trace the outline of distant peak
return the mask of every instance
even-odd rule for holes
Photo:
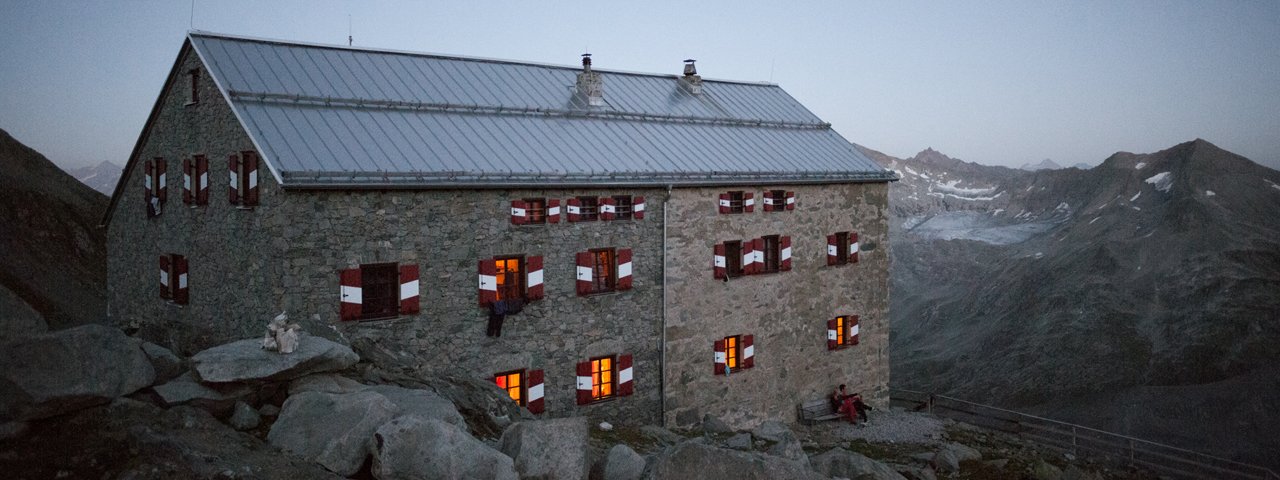
[[[1033,171],[1040,170],[1055,170],[1063,168],[1063,167],[1050,159],[1047,158],[1035,164],[1028,163],[1019,168],[1023,170]]]

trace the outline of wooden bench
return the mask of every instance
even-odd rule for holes
[[[812,425],[824,421],[838,419],[842,417],[832,407],[829,399],[822,398],[805,402],[799,406],[799,419],[802,424],[807,425]]]

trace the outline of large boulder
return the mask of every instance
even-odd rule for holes
[[[714,415],[706,414],[702,421],[702,428],[704,432],[713,434],[728,433],[732,433],[734,430],[727,424]]]
[[[454,373],[417,371],[408,373],[386,370],[376,365],[365,369],[363,379],[369,384],[392,384],[411,389],[429,390],[449,400],[464,418],[471,433],[480,438],[497,439],[506,427],[515,421],[535,419],[528,411],[512,401],[507,393],[501,389],[492,381]]]
[[[435,419],[428,419],[410,415],[398,417],[378,428],[375,435],[376,450],[372,466],[372,474],[380,480],[406,480],[428,478],[476,478],[514,480],[518,478],[512,459],[471,436],[463,428]]]
[[[170,350],[164,347],[150,342],[143,342],[142,349],[155,370],[155,383],[167,382],[181,374],[183,367],[181,358],[176,355]]]
[[[394,403],[378,393],[364,391],[347,394],[331,394],[315,392],[305,392],[289,397],[267,436],[269,443],[291,453],[320,464],[330,471],[346,476],[354,475],[374,449],[373,434],[379,427],[393,418],[398,410]]]
[[[229,412],[238,400],[248,397],[253,394],[253,389],[246,385],[240,384],[218,385],[206,385],[198,382],[192,374],[188,373],[161,385],[154,386],[153,390],[163,406],[170,407],[181,405],[188,405],[206,410],[216,415],[222,415]]]
[[[646,464],[644,458],[628,446],[624,444],[618,444],[613,447],[599,460],[593,465],[589,475],[589,480],[637,480],[642,476]]]
[[[907,480],[903,476],[887,465],[859,454],[837,447],[810,458],[810,463],[813,470],[819,473],[832,477],[854,478],[868,480]]]
[[[414,415],[425,418],[434,418],[463,428],[467,428],[465,420],[455,407],[451,401],[429,390],[413,389],[390,385],[376,385],[368,387],[368,390],[381,394],[396,405],[401,415]]]
[[[240,401],[235,403],[232,413],[227,421],[228,425],[239,431],[245,431],[257,428],[261,421],[261,416],[256,410],[244,402]]]
[[[515,469],[522,478],[580,480],[587,472],[586,454],[589,429],[586,416],[519,422],[507,428],[501,437],[500,450],[514,460]]]
[[[293,395],[303,392],[310,391],[326,393],[351,393],[364,390],[370,387],[357,381],[335,373],[318,373],[298,378],[290,382],[288,388],[288,394]]]
[[[301,335],[297,349],[289,355],[263,349],[261,339],[247,339],[218,346],[199,352],[191,358],[194,370],[202,381],[214,383],[278,380],[289,380],[313,373],[343,370],[359,362],[359,357],[348,347],[320,337]]]
[[[127,336],[118,329],[94,324],[69,329],[33,335],[8,341],[0,345],[0,421],[44,418],[107,402],[114,398],[126,395],[153,384],[155,371],[141,347],[142,341]]]
[[[690,441],[663,450],[656,458],[646,474],[647,479],[683,479],[728,478],[744,480],[759,479],[822,479],[826,478],[809,469],[805,463],[772,456],[730,450],[713,447],[702,443]]]

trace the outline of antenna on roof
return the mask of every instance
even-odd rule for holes
[[[194,16],[195,0],[191,0],[190,9],[189,25],[189,29],[193,29],[194,21]]]
[[[349,13],[348,17],[349,29],[348,42],[348,46],[352,46],[353,41],[352,30],[352,23],[351,16]]]

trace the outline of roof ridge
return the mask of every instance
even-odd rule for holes
[[[360,47],[251,36],[229,34],[199,30],[188,30],[188,36],[192,36],[292,46],[374,53],[379,53],[464,61],[515,65],[579,71],[580,67],[569,65],[474,56],[371,47]],[[679,79],[681,75],[613,69],[602,69],[593,64],[592,71],[610,74]],[[702,83],[711,82],[777,88],[781,88],[779,84],[763,81],[721,79],[702,77]]]

